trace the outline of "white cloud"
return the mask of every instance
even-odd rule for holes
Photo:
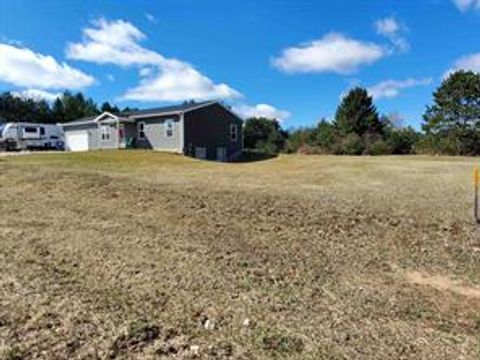
[[[473,9],[480,9],[480,0],[452,0],[453,3],[457,8],[459,10],[462,12],[466,12]]]
[[[121,98],[124,100],[132,100],[148,102],[151,101],[160,101],[173,102],[185,100],[200,100],[236,98],[241,97],[240,93],[225,84],[215,84],[207,77],[203,75],[188,64],[177,60],[167,60],[152,74],[145,76],[137,87],[128,90]]]
[[[13,96],[19,97],[23,99],[29,99],[37,101],[44,100],[48,102],[52,102],[56,100],[58,98],[62,96],[62,93],[52,93],[47,91],[36,89],[25,89],[27,90],[17,91],[11,92]]]
[[[136,87],[128,90],[121,98],[125,100],[150,101],[162,101],[171,102],[185,100],[203,100],[215,98],[223,99],[241,97],[240,93],[227,85],[222,83],[217,84],[186,62],[171,58],[167,58],[156,52],[143,47],[138,43],[147,37],[132,24],[123,20],[109,21],[105,19],[99,19],[93,23],[93,27],[83,30],[83,41],[79,43],[70,43],[67,48],[67,58],[105,64],[109,63],[121,66],[136,66],[140,68],[139,72],[141,79],[140,84]]]
[[[144,34],[132,24],[123,20],[111,21],[102,18],[93,22],[93,27],[84,29],[83,32],[83,41],[79,43],[69,43],[66,52],[68,58],[76,60],[80,60],[103,64],[113,64],[123,66],[154,64],[160,63],[165,60],[164,57],[157,53],[141,47],[138,42],[147,38]]]
[[[251,106],[244,104],[232,106],[234,107],[231,109],[245,119],[253,117],[262,117],[270,119],[275,119],[281,122],[289,118],[291,115],[288,111],[280,110],[268,104],[258,104],[254,106]]]
[[[422,86],[429,86],[432,82],[432,78],[417,79],[409,78],[409,79],[398,81],[400,80],[389,80],[383,81],[369,88],[368,89],[369,94],[376,99],[389,98],[393,98],[398,96],[402,90],[415,87]]]
[[[454,66],[447,71],[444,75],[444,78],[446,78],[451,74],[454,72],[459,70],[472,71],[476,73],[480,73],[480,53],[474,53],[476,54],[472,54],[464,56],[455,61]]]
[[[21,87],[32,87],[44,89],[80,89],[91,85],[95,82],[94,78],[78,70],[71,67],[65,63],[59,63],[51,56],[43,55],[23,47],[19,47],[7,44],[0,44],[0,81],[12,84]]]
[[[377,44],[351,39],[340,33],[330,33],[320,39],[300,46],[288,48],[283,51],[281,56],[273,60],[273,65],[277,68],[288,73],[315,73],[332,72],[340,74],[348,74],[357,71],[361,66],[370,65],[388,55],[388,51]]]
[[[406,27],[400,23],[393,17],[388,17],[379,20],[374,23],[374,25],[378,34],[387,38],[398,50],[402,52],[406,52],[410,49],[410,45],[408,41],[403,37],[403,33],[406,31]]]

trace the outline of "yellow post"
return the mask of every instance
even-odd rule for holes
[[[479,170],[478,166],[476,166],[474,172],[474,213],[475,219],[480,225],[480,220],[478,212],[479,210],[479,203],[478,205],[479,198],[478,194],[479,180],[480,180],[479,175]]]

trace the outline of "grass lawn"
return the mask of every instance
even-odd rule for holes
[[[151,359],[480,359],[480,230],[472,219],[472,171],[479,159],[432,157],[383,157],[285,156],[257,162],[228,164],[205,162],[174,155],[143,151],[108,151],[84,153],[44,154],[0,158],[0,359],[85,359],[90,358]]]

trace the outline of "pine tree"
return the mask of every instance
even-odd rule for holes
[[[348,93],[343,99],[337,110],[334,124],[337,130],[343,135],[347,135],[353,133],[361,137],[367,133],[374,134],[381,134],[383,130],[382,124],[372,98],[365,89],[359,88],[355,88]]]

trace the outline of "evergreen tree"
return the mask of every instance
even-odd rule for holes
[[[57,123],[61,123],[65,122],[66,117],[65,110],[63,103],[62,98],[58,98],[54,101],[52,109],[52,116],[53,122]]]
[[[119,108],[115,105],[112,106],[109,102],[104,102],[100,108],[101,112],[118,113],[120,112]]]
[[[365,89],[359,88],[355,88],[348,93],[343,99],[337,110],[334,123],[337,130],[344,136],[353,133],[361,137],[367,133],[379,134],[383,132],[383,126],[380,119],[372,98]]]
[[[434,100],[434,104],[428,107],[424,116],[424,123],[423,128],[429,138],[433,151],[449,153],[455,155],[473,155],[480,154],[480,75],[470,71],[459,71],[450,75],[433,94]]]
[[[251,118],[246,120],[244,127],[244,143],[246,148],[260,150],[269,153],[277,153],[283,149],[286,141],[287,134],[282,130],[280,125],[277,120],[272,120],[265,118]]]

